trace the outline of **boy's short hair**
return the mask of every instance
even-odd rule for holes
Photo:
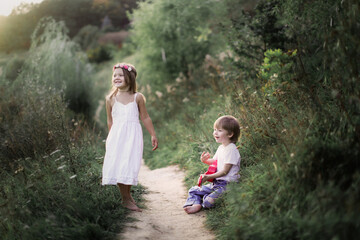
[[[219,128],[221,128],[227,131],[231,134],[232,132],[233,136],[230,138],[231,142],[235,143],[237,142],[240,135],[240,125],[238,121],[235,117],[229,115],[225,115],[217,119],[214,124],[214,127]]]

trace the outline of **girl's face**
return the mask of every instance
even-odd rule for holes
[[[217,143],[220,143],[226,146],[227,145],[232,142],[231,141],[230,138],[231,138],[233,134],[229,134],[227,130],[223,129],[220,127],[214,127],[213,135]]]
[[[113,71],[113,75],[112,79],[113,85],[117,88],[123,89],[127,87],[127,83],[126,83],[123,70],[121,68],[117,68]]]

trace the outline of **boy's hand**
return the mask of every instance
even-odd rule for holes
[[[209,152],[205,152],[207,153],[203,152],[201,155],[201,158],[200,158],[203,163],[209,159],[210,159],[210,155]]]
[[[207,181],[208,179],[209,181],[209,179],[208,175],[202,174],[199,176],[203,178],[202,179],[201,183],[203,183]]]

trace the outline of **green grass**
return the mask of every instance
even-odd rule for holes
[[[85,142],[71,148],[70,153],[66,153],[61,149],[47,155],[33,158],[19,159],[15,162],[15,171],[1,171],[2,180],[1,189],[1,206],[0,210],[2,215],[0,232],[3,239],[42,239],[46,238],[67,239],[107,239],[114,238],[121,230],[124,223],[132,220],[126,217],[130,211],[121,206],[121,198],[120,193],[116,186],[101,186],[101,170],[104,151],[102,142],[98,141],[90,144]],[[136,201],[142,202],[141,196],[144,192],[144,188],[140,185],[133,188],[132,193]]]
[[[101,172],[105,149],[104,139],[107,135],[104,127],[93,122],[90,116],[98,106],[98,100],[105,96],[105,86],[111,84],[109,75],[107,81],[101,80],[95,85],[94,70],[96,66],[89,65],[77,45],[64,35],[64,26],[52,20],[47,20],[42,43],[33,44],[22,66],[20,73],[6,61],[5,55],[0,56],[6,70],[15,70],[14,75],[2,74],[0,78],[0,115],[1,147],[0,162],[2,166],[0,173],[1,180],[0,185],[0,235],[2,239],[114,239],[123,228],[125,222],[133,221],[128,216],[129,210],[121,206],[121,196],[117,186],[101,186]],[[141,204],[144,188],[140,185],[132,188],[132,195]],[[110,68],[105,72],[111,73],[112,63]]]

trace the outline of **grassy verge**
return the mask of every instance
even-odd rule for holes
[[[312,97],[295,83],[289,84],[285,82],[279,85],[266,85],[258,89],[247,87],[239,75],[237,80],[228,81],[224,80],[221,92],[214,89],[210,96],[206,88],[199,90],[182,105],[181,112],[176,107],[177,117],[167,122],[161,122],[159,139],[164,142],[160,152],[147,161],[154,167],[176,163],[181,165],[187,172],[186,183],[188,187],[195,185],[198,175],[207,168],[198,160],[202,151],[209,151],[213,156],[218,146],[212,138],[212,125],[219,115],[230,114],[239,119],[241,126],[241,136],[238,144],[242,159],[240,172],[241,182],[230,184],[228,193],[219,201],[214,209],[208,211],[207,225],[217,232],[218,239],[355,239],[360,222],[355,212],[359,212],[358,195],[359,167],[357,161],[359,152],[356,148],[359,144],[353,127],[332,102],[323,103],[322,110],[314,108]],[[279,81],[292,78],[290,71],[278,72]],[[220,75],[231,75],[225,67]],[[277,67],[276,60],[273,59],[272,66]],[[219,228],[218,222],[225,223]],[[203,72],[205,79],[207,73]],[[175,95],[172,100],[176,101]]]
[[[94,87],[94,66],[90,65],[77,45],[66,36],[65,26],[50,19],[46,19],[39,24],[33,38],[33,44],[24,61],[17,61],[18,67],[9,63],[3,67],[14,75],[0,74],[0,142],[0,162],[2,167],[0,171],[1,180],[0,185],[0,237],[4,239],[114,239],[121,230],[125,222],[132,221],[128,217],[129,210],[122,207],[120,193],[116,186],[101,186],[101,171],[105,148],[104,142],[105,134],[101,131],[102,127],[91,120],[91,113],[98,108],[92,99],[97,99],[103,89]],[[140,202],[144,189],[140,185],[132,189],[134,198]]]
[[[130,221],[127,215],[129,211],[121,206],[121,199],[119,191],[116,186],[101,186],[101,171],[103,156],[103,142],[85,143],[72,147],[68,153],[58,149],[47,155],[32,158],[18,159],[14,162],[16,168],[15,172],[1,171],[2,182],[1,187],[1,215],[5,217],[1,219],[0,229],[3,239],[46,239],[50,238],[61,239],[112,239],[120,232],[124,223]],[[144,190],[140,185],[132,189],[134,198],[139,201]]]

